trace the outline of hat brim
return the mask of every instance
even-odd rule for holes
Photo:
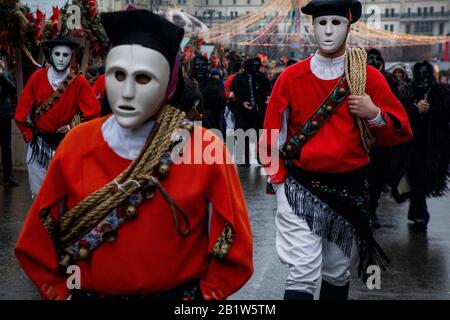
[[[362,12],[362,5],[360,1],[353,1],[352,5],[350,9],[351,10],[352,18],[350,22],[352,24],[356,22],[361,18]],[[316,11],[320,9],[321,6],[317,6],[313,1],[310,1],[307,5],[301,8],[301,10],[304,14],[314,16],[316,15]]]
[[[81,46],[77,43],[67,39],[59,40],[61,39],[52,39],[54,40],[49,40],[44,42],[42,45],[43,47],[51,49],[57,46],[66,46],[74,50],[80,47]]]

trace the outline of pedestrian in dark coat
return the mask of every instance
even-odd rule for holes
[[[11,123],[14,116],[15,109],[15,105],[12,100],[12,98],[16,93],[16,86],[13,77],[9,71],[7,70],[5,62],[0,57],[0,137],[1,157],[3,169],[3,184],[6,186],[13,187],[18,186],[13,176],[12,152],[11,147]]]

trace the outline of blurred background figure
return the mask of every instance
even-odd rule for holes
[[[190,78],[197,83],[203,97],[203,128],[222,130],[221,122],[224,113],[226,101],[223,81],[221,79],[221,74],[219,69],[215,70],[213,78],[209,74],[209,70],[208,59],[202,56],[197,56],[193,58],[192,62]]]
[[[6,59],[0,54],[0,140],[1,156],[3,171],[3,185],[7,187],[16,187],[18,185],[14,178],[13,173],[11,139],[11,125],[15,110],[15,102],[16,88],[14,79],[9,70],[8,72]]]
[[[259,131],[262,127],[267,105],[268,98],[270,97],[272,87],[269,80],[265,74],[260,72],[261,66],[261,61],[259,57],[247,59],[243,65],[243,72],[236,75],[231,84],[230,91],[233,92],[233,112],[235,119],[235,129],[241,129],[245,131],[251,129],[255,129],[257,134],[257,139],[259,139]],[[246,138],[244,149],[244,166],[250,166],[250,141]],[[238,150],[240,149],[238,145]]]
[[[415,230],[421,232],[426,231],[430,216],[428,211],[426,197],[442,197],[448,190],[450,155],[450,132],[449,128],[450,114],[450,92],[447,86],[438,83],[434,76],[434,67],[428,62],[424,61],[414,65],[413,72],[413,82],[403,87],[400,93],[402,102],[408,113],[413,131],[413,138],[409,143],[408,158],[402,167],[405,171],[410,191],[408,195],[410,202],[408,217],[414,224]]]
[[[400,88],[405,85],[411,83],[411,81],[408,76],[406,68],[403,64],[397,64],[397,65],[393,67],[392,72],[395,77],[397,82],[398,88]]]

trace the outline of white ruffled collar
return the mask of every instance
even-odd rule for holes
[[[328,58],[323,56],[316,52],[316,54],[312,57],[311,62],[311,70],[315,76],[322,80],[332,80],[336,79],[340,77],[344,74],[345,70],[345,61],[346,53],[339,57],[335,58]]]
[[[51,66],[48,70],[47,75],[48,80],[53,89],[56,90],[60,85],[66,78],[70,73],[70,68],[67,69],[63,72],[58,72],[52,67]]]
[[[102,124],[102,134],[105,141],[114,152],[121,157],[128,160],[135,160],[139,155],[142,149],[145,145],[150,134],[154,127],[155,122],[151,121],[144,124],[137,128],[124,128],[119,125],[114,115],[112,115]]]

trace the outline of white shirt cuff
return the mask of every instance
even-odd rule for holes
[[[367,121],[370,126],[382,126],[386,125],[386,123],[381,113],[381,109],[379,107],[378,109],[378,113],[377,115],[374,119],[370,120]]]

